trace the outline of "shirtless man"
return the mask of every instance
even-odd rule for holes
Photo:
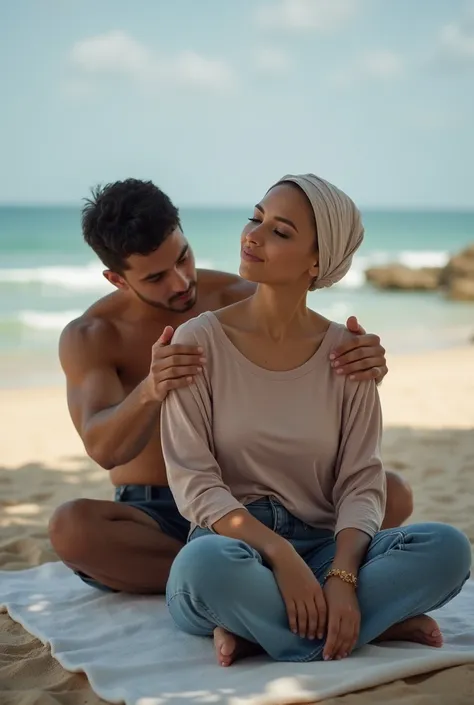
[[[59,557],[88,583],[102,589],[141,593],[164,593],[171,562],[187,538],[188,524],[179,514],[167,484],[159,433],[159,410],[168,390],[189,384],[205,362],[198,349],[170,344],[175,327],[206,310],[215,310],[252,295],[255,287],[236,276],[216,271],[196,270],[192,251],[180,227],[178,211],[167,196],[151,183],[131,179],[98,189],[83,210],[83,235],[105,266],[104,276],[117,290],[95,303],[79,318],[69,323],[61,335],[59,353],[67,384],[67,397],[71,417],[89,456],[109,473],[117,501],[79,499],[60,506],[50,520],[50,539]],[[387,372],[384,354],[378,336],[365,334],[354,318],[347,323],[354,336],[353,341],[334,353],[334,373],[354,375],[356,379],[382,379]],[[388,500],[384,527],[398,525],[412,513],[411,489],[397,474],[387,472]]]

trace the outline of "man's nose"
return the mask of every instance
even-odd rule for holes
[[[174,293],[178,293],[182,292],[187,291],[189,286],[189,282],[187,278],[183,273],[176,269],[175,269],[173,273],[172,280],[172,288]]]

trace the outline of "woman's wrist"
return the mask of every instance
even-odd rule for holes
[[[336,551],[331,568],[341,570],[357,576],[370,544],[371,538],[365,533],[360,530],[352,528],[342,529],[336,537]]]
[[[262,553],[265,559],[272,568],[276,567],[276,566],[294,556],[296,552],[294,548],[287,540],[276,534],[275,535],[274,539],[270,540]]]
[[[337,551],[331,565],[331,569],[335,569],[345,571],[356,576],[358,575],[360,568],[360,563],[355,556],[351,555],[350,556],[342,554],[338,555]]]

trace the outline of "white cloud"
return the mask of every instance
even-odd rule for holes
[[[361,4],[361,0],[273,0],[273,2],[267,2],[257,9],[257,21],[261,26],[292,31],[314,30],[323,32],[335,30],[357,14]]]
[[[235,77],[230,67],[221,60],[208,58],[191,51],[182,52],[173,57],[162,57],[154,50],[145,46],[123,31],[115,30],[107,33],[79,41],[73,46],[70,57],[72,64],[82,77],[116,76],[125,77],[148,88],[163,81],[167,81],[187,86],[213,90],[224,90],[234,86]]]
[[[194,52],[188,51],[182,53],[169,62],[169,75],[177,79],[186,84],[219,89],[228,88],[233,84],[234,80],[233,72],[225,62],[213,59],[209,59]]]
[[[148,49],[122,31],[111,31],[105,34],[81,40],[74,45],[71,52],[71,60],[75,66],[86,73],[93,74],[126,74],[132,77],[141,78],[153,67],[154,57]]]
[[[367,53],[361,57],[358,68],[361,73],[370,76],[382,78],[389,78],[398,76],[402,73],[404,65],[402,57],[394,52],[385,50],[380,50]]]
[[[292,66],[292,60],[288,54],[280,50],[269,48],[262,48],[257,51],[256,56],[256,65],[258,70],[264,73],[275,74],[283,74],[288,72]]]
[[[437,56],[446,62],[455,64],[474,65],[474,2],[471,2],[465,6],[463,14],[459,19],[444,26],[441,30],[439,38]]]
[[[386,50],[374,50],[365,53],[358,57],[351,65],[344,69],[333,71],[330,76],[331,81],[343,86],[369,79],[386,81],[396,79],[402,75],[405,67],[405,63],[402,57],[398,54],[392,51]]]

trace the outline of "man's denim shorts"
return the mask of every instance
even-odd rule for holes
[[[115,501],[141,510],[153,519],[158,525],[163,533],[185,544],[187,540],[190,528],[189,522],[180,515],[169,487],[163,486],[137,485],[123,485],[117,487],[115,493]],[[92,586],[105,591],[115,592],[110,588],[106,587],[94,579],[80,572],[76,572],[83,581]]]

